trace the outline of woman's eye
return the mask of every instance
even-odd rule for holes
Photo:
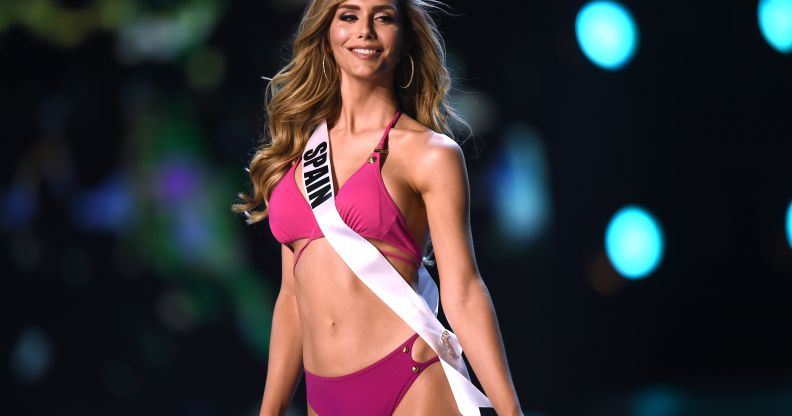
[[[353,14],[344,14],[339,17],[340,20],[344,21],[349,22],[353,21],[357,19],[357,16]],[[395,21],[395,20],[392,16],[388,15],[382,15],[375,18],[377,19],[384,22],[391,23]]]

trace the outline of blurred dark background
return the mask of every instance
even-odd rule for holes
[[[472,222],[478,263],[497,308],[514,380],[527,415],[792,415],[792,236],[786,236],[785,214],[792,200],[792,55],[771,47],[759,30],[756,1],[624,1],[641,35],[634,56],[619,70],[605,70],[586,57],[576,39],[575,18],[586,1],[448,2],[453,15],[435,14],[448,49],[448,64],[457,82],[452,97],[476,135],[464,144],[471,183]],[[249,227],[229,210],[237,192],[248,188],[245,167],[262,130],[265,81],[284,65],[305,0],[226,1],[216,0],[0,0],[1,115],[0,250],[4,327],[2,348],[5,415],[257,415],[264,383],[271,314],[280,276],[279,247],[265,222]],[[657,267],[641,279],[620,276],[605,249],[605,231],[612,216],[625,206],[640,206],[659,221],[665,248]],[[292,414],[304,414],[305,399],[302,387],[295,396]]]

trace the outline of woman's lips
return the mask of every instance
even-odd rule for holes
[[[360,59],[365,60],[370,60],[374,58],[379,56],[382,52],[375,49],[373,53],[365,53],[361,51],[353,49],[349,49],[351,53]]]

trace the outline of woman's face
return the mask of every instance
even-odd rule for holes
[[[392,80],[394,67],[398,64],[402,45],[402,17],[396,0],[349,0],[343,2],[337,7],[329,29],[329,41],[335,61],[343,75],[360,79],[372,80],[379,79]]]

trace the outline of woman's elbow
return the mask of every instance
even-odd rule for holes
[[[441,292],[440,297],[442,308],[450,324],[453,316],[464,314],[464,312],[473,309],[483,301],[489,301],[489,292],[480,275],[475,274],[454,284],[448,284],[444,288],[441,281]]]

